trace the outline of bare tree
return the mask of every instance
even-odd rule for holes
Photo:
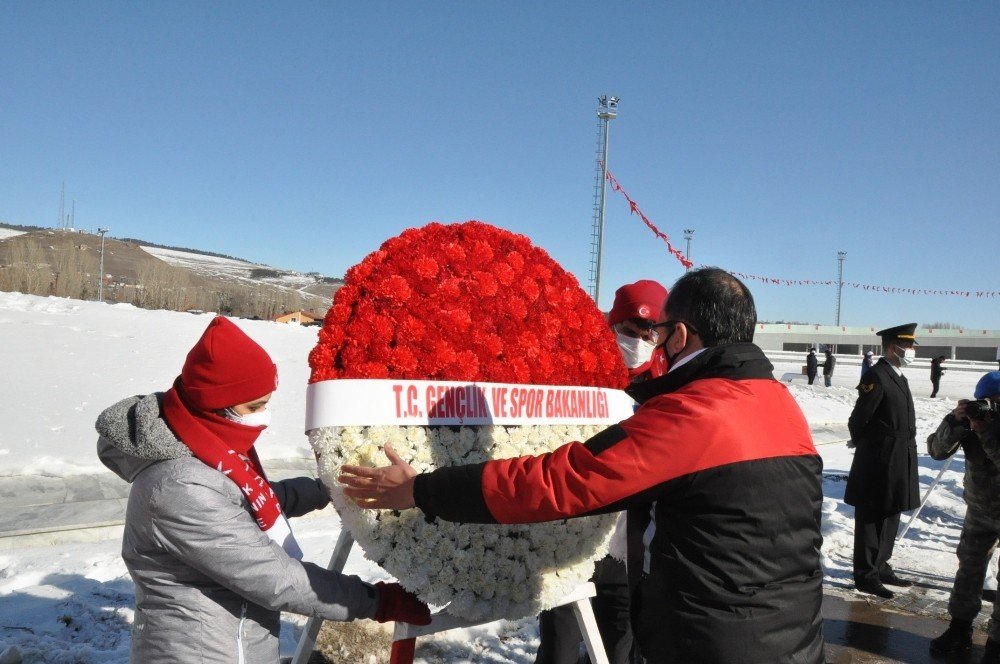
[[[9,241],[8,254],[8,266],[5,270],[5,289],[38,295],[47,294],[52,277],[52,270],[45,258],[44,252],[32,242],[18,241],[14,238]]]
[[[189,285],[189,279],[187,273],[177,268],[172,267],[161,261],[149,261],[140,266],[138,273],[138,286],[135,290],[134,304],[139,307],[161,309],[182,310],[186,308],[186,290]]]
[[[63,244],[53,249],[53,257],[52,261],[53,279],[50,290],[54,296],[88,299],[97,289],[97,284],[95,278],[100,279],[98,260],[92,255],[79,250],[72,245]]]

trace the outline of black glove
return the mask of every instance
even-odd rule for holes
[[[379,622],[405,622],[419,626],[428,625],[431,621],[430,609],[414,595],[396,583],[377,582],[376,586],[378,590],[378,603],[374,619]]]

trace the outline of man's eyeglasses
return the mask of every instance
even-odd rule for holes
[[[669,330],[664,330],[663,334],[669,334],[679,323],[684,323],[689,334],[699,335],[698,330],[692,325],[686,321],[680,320],[673,321],[668,321],[660,323],[653,323],[650,327],[656,328],[660,327],[669,328]]]

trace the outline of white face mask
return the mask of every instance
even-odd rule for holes
[[[640,338],[632,337],[619,332],[615,332],[618,346],[622,354],[623,360],[626,366],[631,369],[639,367],[649,362],[655,349],[654,345]]]
[[[911,348],[897,348],[897,356],[899,359],[902,366],[906,366],[911,365],[915,361],[916,357],[915,349]]]
[[[270,411],[266,409],[243,415],[238,414],[231,408],[227,408],[223,412],[225,418],[231,421],[241,425],[253,427],[266,427],[270,425],[271,419],[271,415]]]

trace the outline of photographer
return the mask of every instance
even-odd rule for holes
[[[956,408],[946,416],[936,431],[927,438],[928,452],[936,460],[946,459],[961,447],[965,455],[964,498],[968,505],[957,553],[959,564],[948,607],[952,619],[948,630],[930,643],[931,653],[941,655],[966,650],[971,646],[972,622],[980,611],[982,590],[990,559],[1000,536],[1000,421],[996,411],[1000,399],[1000,370],[983,375],[973,393],[977,401],[961,400]],[[1000,605],[995,604],[989,625],[989,638],[982,664],[1000,663]]]

